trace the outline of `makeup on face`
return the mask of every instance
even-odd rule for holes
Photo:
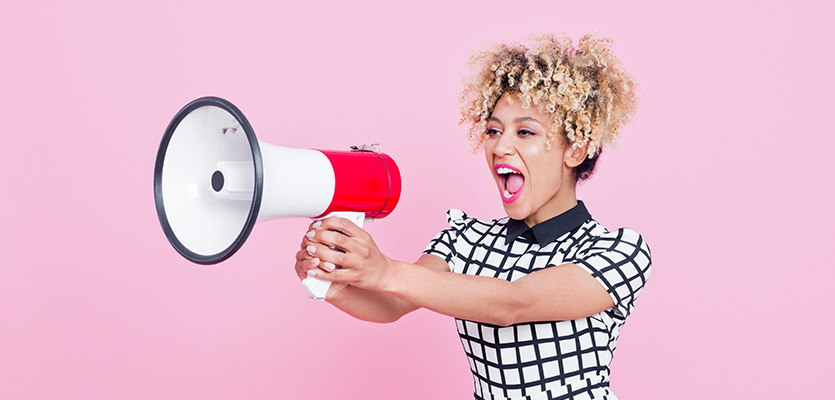
[[[496,105],[486,127],[485,155],[495,181],[506,212],[512,218],[522,220],[539,220],[540,216],[550,213],[557,209],[557,203],[564,202],[565,192],[560,196],[560,191],[568,186],[562,184],[563,176],[564,148],[559,140],[553,141],[550,151],[546,145],[551,116],[542,112],[534,105],[524,108],[518,98],[514,98],[512,105],[505,94]]]

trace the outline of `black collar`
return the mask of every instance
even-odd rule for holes
[[[562,235],[575,229],[592,218],[582,201],[578,201],[576,206],[550,219],[540,223],[532,227],[528,227],[525,222],[520,220],[510,219],[507,224],[506,244],[509,244],[521,236],[536,242],[541,246],[543,246],[554,241]]]

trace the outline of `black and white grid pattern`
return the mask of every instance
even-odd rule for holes
[[[473,374],[476,399],[492,400],[505,399],[617,399],[609,390],[609,367],[621,327],[634,307],[634,303],[645,283],[650,271],[651,262],[649,248],[638,233],[625,229],[609,232],[593,220],[581,202],[571,211],[578,222],[573,226],[565,226],[566,220],[558,221],[560,237],[541,246],[531,234],[518,236],[508,243],[508,218],[486,221],[471,218],[459,210],[450,210],[447,215],[451,227],[436,235],[424,252],[444,258],[454,273],[487,276],[513,281],[542,268],[573,262],[586,270],[610,293],[615,304],[613,308],[587,318],[565,321],[526,323],[505,327],[457,319],[457,328]]]

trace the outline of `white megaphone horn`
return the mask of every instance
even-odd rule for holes
[[[321,218],[336,215],[348,218],[361,227],[365,219],[383,218],[392,212],[399,200],[401,189],[400,172],[393,159],[372,146],[353,147],[351,151],[335,151],[287,148],[258,141],[250,124],[238,108],[226,100],[215,97],[203,97],[189,103],[176,114],[165,131],[157,154],[154,177],[154,190],[157,213],[163,230],[170,243],[186,259],[199,264],[215,264],[232,256],[244,243],[256,223],[268,219],[291,217]],[[312,298],[323,299],[331,282],[308,278],[302,282]]]

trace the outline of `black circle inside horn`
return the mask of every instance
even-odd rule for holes
[[[263,163],[259,145],[253,129],[248,121],[241,111],[229,101],[216,97],[202,97],[191,102],[182,108],[174,117],[169,124],[163,136],[156,158],[154,178],[154,191],[156,208],[159,220],[166,237],[177,252],[192,262],[205,265],[215,264],[225,260],[231,256],[241,247],[248,237],[257,220],[263,193]],[[176,236],[171,227],[165,211],[162,187],[162,174],[166,151],[173,135],[182,120],[191,112],[203,106],[215,106],[227,111],[235,117],[243,129],[250,146],[254,165],[255,185],[251,206],[245,223],[235,240],[225,249],[215,254],[205,255],[196,253],[187,248]]]
[[[224,177],[222,172],[218,170],[212,174],[211,181],[211,185],[213,189],[215,192],[219,192],[222,190],[224,183]]]

